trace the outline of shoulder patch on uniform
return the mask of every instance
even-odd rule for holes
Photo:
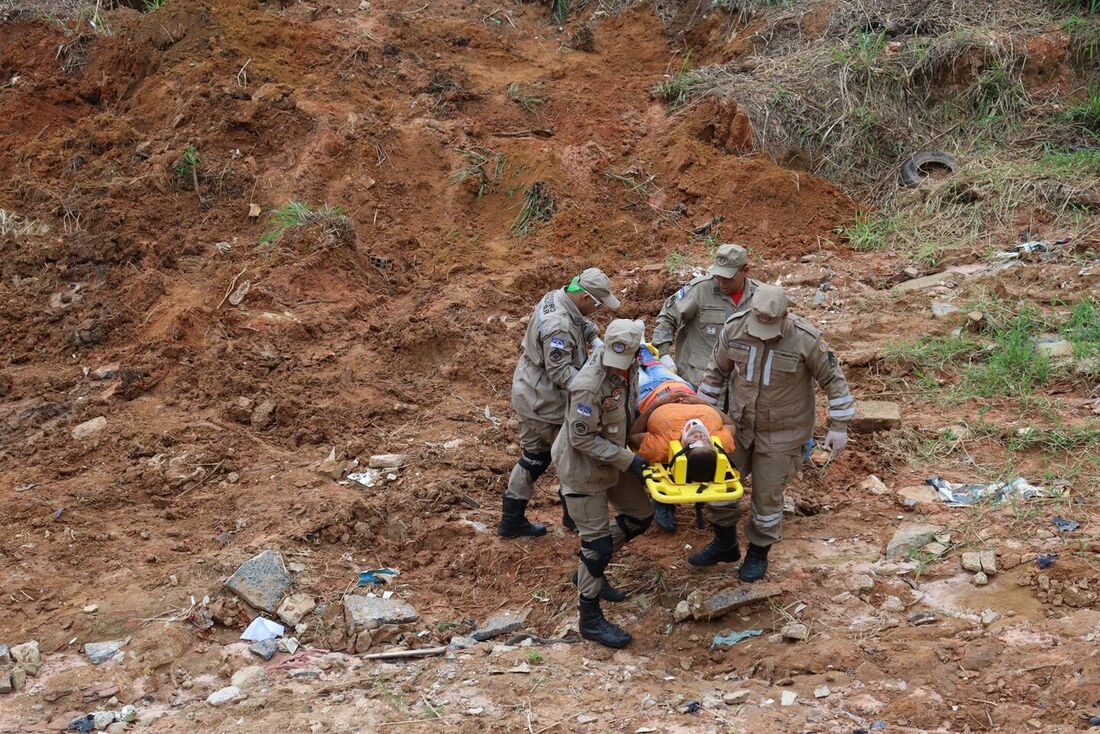
[[[553,363],[559,363],[566,360],[568,356],[564,350],[558,349],[552,349],[548,355],[548,360]]]
[[[564,339],[557,337],[552,337],[550,343],[551,348],[556,349],[564,349],[566,345]]]
[[[588,417],[592,417],[592,408],[590,405],[583,403],[578,403],[576,408],[576,412],[581,415]]]
[[[818,344],[819,348],[822,353],[827,353],[829,350],[827,343],[824,339],[821,339]]]
[[[680,300],[684,298],[688,290],[688,286],[685,285],[678,290],[675,295],[676,300]]]
[[[589,428],[587,424],[581,421],[577,421],[573,423],[573,434],[580,436],[587,435],[589,432]]]

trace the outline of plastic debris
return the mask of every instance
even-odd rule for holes
[[[277,638],[283,636],[285,630],[284,626],[266,618],[257,616],[241,635],[240,640],[256,642]]]
[[[1044,569],[1050,566],[1057,560],[1058,556],[1057,554],[1039,554],[1037,557],[1038,564],[1040,569]]]
[[[380,568],[363,571],[359,573],[358,586],[377,585],[382,585],[390,583],[400,573],[398,569],[388,568]]]
[[[988,501],[996,505],[1012,498],[1028,500],[1038,497],[1050,497],[1058,495],[1057,491],[1030,484],[1021,476],[1009,482],[996,482],[985,484],[959,484],[946,481],[937,476],[933,476],[925,481],[934,488],[946,504],[954,506],[967,506]]]
[[[1019,258],[1023,255],[1038,253],[1048,253],[1053,252],[1056,246],[1067,244],[1071,238],[1063,238],[1052,243],[1042,240],[1036,240],[1018,244],[1006,250],[994,254],[994,258],[1000,260],[1014,260]]]
[[[1054,517],[1052,521],[1060,532],[1071,532],[1075,530],[1079,527],[1079,523],[1074,520],[1066,519],[1059,515]]]
[[[681,710],[684,714],[693,714],[698,713],[702,708],[702,704],[698,701],[692,700],[687,702]]]
[[[724,635],[720,633],[715,634],[712,644],[712,648],[720,646],[727,647],[732,646],[749,638],[762,635],[764,631],[757,629],[750,629],[742,631],[733,631]]]
[[[375,469],[368,469],[365,471],[348,474],[346,478],[362,486],[370,488],[375,486],[382,477],[382,472]]]

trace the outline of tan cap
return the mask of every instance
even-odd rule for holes
[[[632,364],[641,345],[643,337],[643,328],[639,322],[626,319],[615,319],[607,327],[604,338],[603,365],[618,369],[627,369]]]
[[[609,277],[597,268],[588,268],[577,277],[577,285],[588,294],[599,301],[601,305],[605,305],[612,310],[617,310],[621,305],[619,299],[614,296],[611,291],[611,283]]]
[[[746,248],[736,244],[722,244],[716,250],[713,264],[710,270],[711,275],[731,278],[737,276],[747,263],[748,255]]]
[[[781,286],[770,284],[765,284],[758,287],[753,294],[747,328],[749,334],[763,340],[767,340],[779,336],[782,330],[782,318],[788,312],[789,300]]]

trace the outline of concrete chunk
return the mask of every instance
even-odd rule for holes
[[[242,564],[238,569],[225,583],[228,588],[253,607],[274,614],[292,582],[279,553],[272,550],[266,550]]]
[[[405,465],[408,459],[408,454],[380,454],[370,456],[368,464],[369,468],[384,469],[393,469],[400,468]]]
[[[918,549],[933,541],[936,535],[942,532],[944,528],[936,525],[915,523],[904,523],[897,530],[888,543],[886,549],[886,559],[891,560],[898,558],[904,558],[909,550]]]
[[[295,627],[308,614],[316,607],[315,601],[311,595],[307,594],[293,594],[284,599],[278,609],[278,617],[286,624],[291,627]]]
[[[39,646],[37,641],[30,641],[10,648],[9,654],[14,663],[20,665],[32,675],[36,674],[41,661]]]
[[[99,665],[115,657],[126,643],[126,640],[113,640],[104,642],[86,643],[84,646],[84,651],[94,665]]]
[[[396,597],[387,598],[360,596],[344,596],[345,619],[349,636],[364,631],[370,631],[388,624],[404,624],[419,621],[419,615],[415,609],[406,602]]]
[[[478,641],[484,641],[520,629],[525,623],[530,612],[530,608],[524,608],[520,612],[506,611],[497,614],[492,617],[480,628],[471,633],[470,637]]]
[[[884,401],[858,400],[856,404],[856,413],[849,426],[849,430],[859,433],[867,433],[895,429],[901,426],[901,411],[898,403]]]
[[[697,590],[689,594],[687,601],[691,609],[692,616],[696,619],[713,619],[724,615],[733,610],[781,594],[781,589],[778,584],[770,583],[756,583],[749,586],[732,588],[720,592],[708,598],[703,592]]]

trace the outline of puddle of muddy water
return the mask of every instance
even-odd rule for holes
[[[923,603],[953,614],[980,613],[986,609],[992,609],[1004,617],[1008,611],[1014,611],[1017,617],[1035,621],[1043,621],[1046,617],[1046,608],[1033,594],[1031,587],[1017,585],[1016,574],[1000,574],[994,577],[987,586],[977,587],[971,584],[969,574],[959,574],[949,578],[923,583],[920,588],[924,595]]]

